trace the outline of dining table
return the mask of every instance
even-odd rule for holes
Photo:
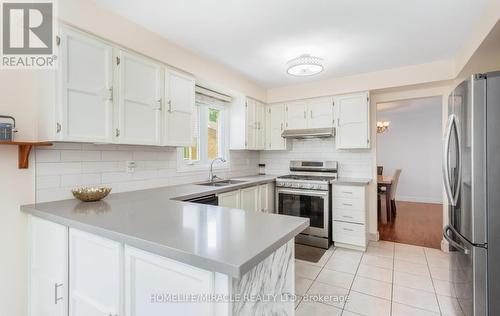
[[[377,178],[377,184],[378,192],[383,191],[385,190],[386,204],[386,213],[381,212],[382,218],[382,223],[386,224],[388,220],[392,220],[393,214],[392,215],[391,196],[390,198],[391,187],[393,183],[393,177],[391,176],[378,175]]]

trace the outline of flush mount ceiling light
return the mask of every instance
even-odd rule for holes
[[[306,54],[304,54],[297,58],[290,60],[287,64],[288,66],[287,73],[294,76],[308,76],[315,75],[323,71],[324,67],[323,66],[323,59]]]

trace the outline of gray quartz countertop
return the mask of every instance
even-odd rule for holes
[[[360,178],[344,177],[339,177],[335,182],[334,180],[333,184],[342,185],[350,185],[361,186],[368,185],[372,180],[373,179],[365,178]]]
[[[183,202],[179,200],[202,196],[208,194],[225,192],[248,186],[275,181],[275,176],[254,176],[236,179],[246,180],[245,183],[218,188],[192,184],[112,194],[102,201],[86,203],[74,199],[21,206],[22,211],[66,226],[82,230],[194,266],[204,269],[218,272],[239,278],[280,247],[299,233],[309,225],[309,220],[304,218],[247,211],[229,208]]]

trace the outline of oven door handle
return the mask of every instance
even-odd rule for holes
[[[284,189],[280,189],[282,188],[278,189],[277,190],[278,195],[280,193],[298,195],[317,196],[323,198],[327,198],[329,193],[327,192],[329,191],[312,191],[304,190]]]

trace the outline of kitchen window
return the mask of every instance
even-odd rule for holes
[[[227,139],[226,128],[226,114],[225,103],[216,99],[202,96],[197,94],[195,112],[193,116],[193,142],[192,146],[183,148],[179,150],[179,159],[182,163],[181,169],[190,170],[195,167],[205,168],[214,159],[218,157],[222,157],[228,161]],[[218,168],[227,166],[227,162],[224,164],[218,164]]]

